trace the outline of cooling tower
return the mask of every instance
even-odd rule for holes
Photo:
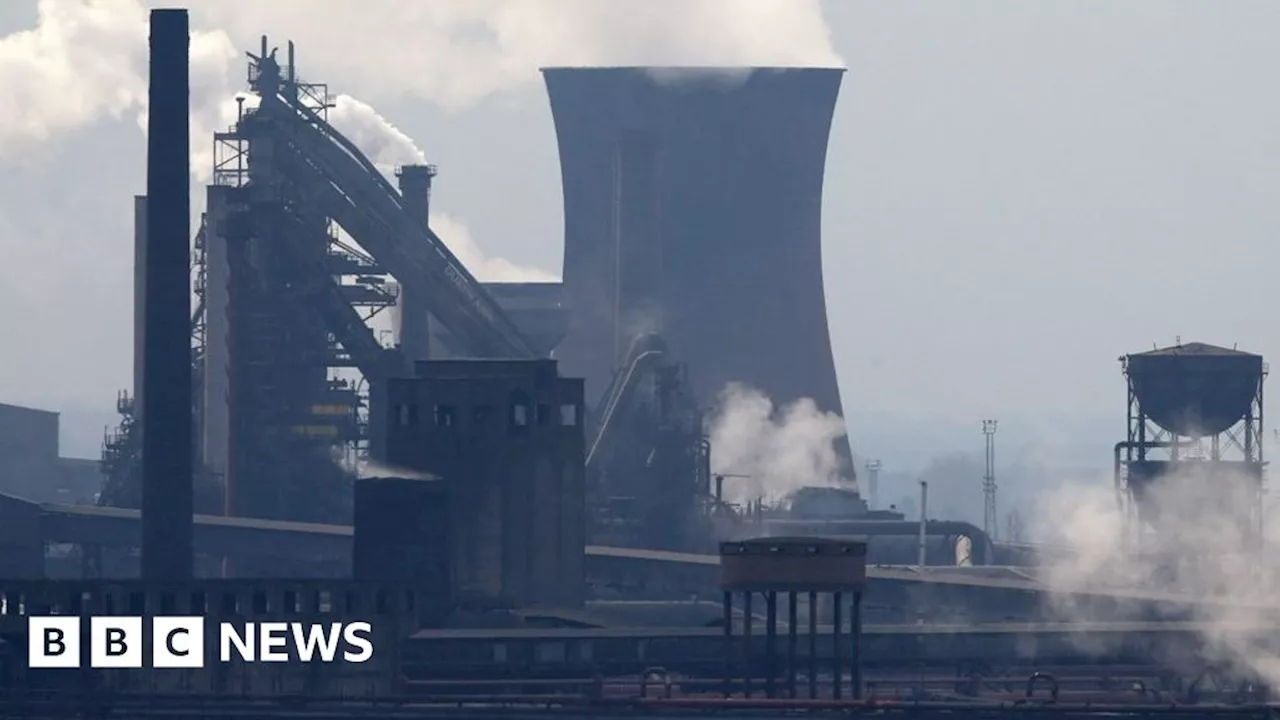
[[[571,313],[570,330],[555,354],[567,376],[586,378],[588,398],[598,399],[636,334],[656,330],[664,335],[676,359],[688,363],[691,382],[705,403],[730,382],[745,382],[767,393],[777,405],[808,396],[826,411],[841,412],[825,309],[820,241],[821,202],[828,133],[843,71],[838,69],[544,68],[559,145],[563,186],[565,234],[564,282]]]

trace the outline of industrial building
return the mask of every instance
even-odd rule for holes
[[[0,403],[0,492],[38,502],[91,503],[101,489],[103,477],[97,460],[61,457],[59,442],[59,414],[55,412]]]
[[[23,717],[171,713],[177,716],[529,716],[879,714],[953,718],[1046,710],[1065,717],[1174,715],[1191,703],[1227,700],[1205,712],[1270,717],[1269,690],[1249,667],[1223,667],[1212,645],[1235,633],[1271,649],[1280,620],[1270,606],[1249,606],[1252,625],[1226,629],[1199,621],[1238,607],[1233,598],[1136,587],[1059,588],[1034,563],[972,525],[872,511],[852,487],[809,489],[781,507],[729,505],[712,470],[703,413],[726,382],[747,382],[782,403],[805,397],[841,412],[824,308],[818,232],[826,138],[842,73],[823,69],[556,68],[544,71],[561,152],[566,224],[564,284],[480,284],[427,224],[434,166],[400,167],[397,187],[327,121],[328,87],[299,79],[293,44],[250,53],[250,91],[233,128],[215,136],[215,173],[189,272],[187,212],[188,29],[186,11],[153,10],[148,190],[137,209],[137,388],[119,406],[125,421],[103,456],[110,474],[97,506],[0,495],[0,706]],[[1116,483],[1148,535],[1168,531],[1144,503],[1174,464],[1202,460],[1220,472],[1261,479],[1261,357],[1198,344],[1127,357],[1130,435],[1116,447]],[[209,622],[373,622],[381,649],[367,666],[222,664],[196,671],[126,667],[67,674],[18,666],[30,615],[202,615]],[[18,442],[56,458],[56,417],[37,415]],[[377,313],[394,313],[395,342],[383,343],[368,324]]]
[[[584,588],[585,515],[584,454],[582,380],[560,378],[554,361],[419,361],[415,377],[388,380],[385,458],[394,466],[429,473],[447,488],[453,587],[460,603],[473,607],[575,607],[582,604]]]

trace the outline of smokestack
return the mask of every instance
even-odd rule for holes
[[[543,70],[558,136],[563,188],[565,228],[564,282],[571,310],[571,328],[555,353],[566,376],[586,378],[588,397],[598,399],[635,335],[654,329],[665,337],[674,357],[687,364],[695,392],[708,402],[731,381],[754,386],[781,407],[807,396],[822,410],[842,414],[827,325],[820,247],[821,204],[827,139],[843,70],[804,68],[552,68]],[[854,473],[847,438],[836,447],[850,476]]]
[[[418,303],[401,283],[398,304],[398,325],[395,330],[402,353],[410,363],[427,359],[429,355],[430,320],[423,303]],[[435,165],[407,165],[400,168],[397,175],[404,206],[424,227],[428,226],[431,184],[436,172]]]
[[[189,24],[187,10],[151,10],[146,222],[144,255],[142,425],[142,576],[149,581],[177,581],[193,577],[193,432],[190,274],[189,47]]]

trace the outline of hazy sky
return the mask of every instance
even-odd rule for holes
[[[1116,357],[1183,337],[1280,355],[1280,335],[1272,321],[1280,290],[1271,283],[1280,255],[1280,108],[1272,75],[1280,63],[1280,6],[1273,2],[1052,0],[677,2],[658,0],[211,0],[195,4],[194,29],[228,33],[200,36],[199,91],[242,88],[245,64],[231,52],[255,49],[259,32],[296,39],[303,75],[370,104],[414,140],[441,169],[433,200],[492,257],[558,274],[562,227],[558,163],[550,111],[534,70],[541,63],[815,62],[847,64],[830,147],[823,212],[828,307],[842,392],[855,449],[900,468],[917,467],[947,449],[981,449],[980,419],[1000,417],[1002,442],[1082,453],[1076,464],[1106,467],[1106,450],[1123,431],[1124,390]],[[64,410],[70,452],[93,453],[118,389],[128,386],[131,365],[131,197],[145,188],[144,138],[137,117],[146,39],[136,3],[45,0],[39,22],[34,0],[7,0],[0,9],[0,80],[8,95],[0,116],[0,307],[6,359],[0,365],[0,400]]]

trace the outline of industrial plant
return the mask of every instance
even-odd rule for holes
[[[433,165],[402,165],[390,177],[329,122],[334,100],[327,84],[302,77],[298,49],[263,38],[248,54],[247,88],[233,125],[213,136],[212,184],[191,188],[187,11],[152,10],[147,193],[131,198],[135,217],[134,376],[101,457],[102,486],[50,498],[23,492],[0,495],[0,715],[19,717],[239,717],[488,718],[832,714],[910,717],[1272,717],[1274,696],[1256,661],[1280,653],[1274,604],[1224,591],[1215,567],[1263,567],[1263,357],[1236,349],[1185,342],[1121,357],[1129,431],[1114,445],[1114,493],[1120,529],[1112,562],[1088,564],[1068,549],[998,539],[993,420],[986,422],[985,528],[931,510],[923,482],[918,518],[875,502],[877,461],[858,468],[846,437],[831,444],[842,481],[815,478],[782,498],[731,498],[737,472],[714,465],[708,414],[720,391],[734,384],[843,416],[824,300],[820,227],[827,142],[844,71],[820,68],[550,67],[542,72],[556,130],[565,208],[563,282],[480,283],[428,221],[433,185],[449,177]],[[222,623],[369,623],[374,651],[367,663],[254,662],[218,651]],[[163,667],[149,648],[133,666],[91,664],[91,617],[196,618],[205,623],[202,666]],[[56,415],[28,421],[13,475],[81,478],[58,454]],[[78,665],[37,667],[34,618],[79,618],[85,633]],[[1185,532],[1209,514],[1239,540],[1225,549]],[[191,224],[192,189],[206,199],[197,227]]]

